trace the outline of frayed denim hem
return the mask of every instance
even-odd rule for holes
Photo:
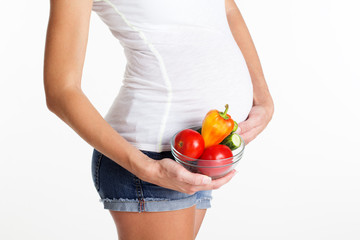
[[[200,198],[202,199],[197,199],[196,204],[196,209],[206,209],[211,208],[211,202],[212,198]]]
[[[108,198],[99,200],[104,203],[104,209],[115,211],[134,212],[154,212],[171,211],[183,209],[191,207],[197,204],[197,209],[203,209],[210,208],[210,198],[202,199],[196,199],[196,194],[186,198],[174,200],[162,198],[144,198],[143,200],[135,199],[110,199]]]

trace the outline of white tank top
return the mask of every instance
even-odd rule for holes
[[[126,69],[122,79],[123,85],[104,119],[122,136],[139,149],[158,152],[170,150],[170,139],[178,131],[189,127],[200,126],[207,112],[212,109],[224,110],[225,104],[229,104],[229,113],[235,121],[241,122],[246,119],[252,106],[253,98],[253,91],[250,75],[244,58],[232,35],[226,17],[224,0],[94,0],[93,9],[105,23],[123,47],[127,62]]]

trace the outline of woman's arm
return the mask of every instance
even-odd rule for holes
[[[196,191],[217,188],[229,181],[233,175],[232,173],[221,179],[209,182],[209,178],[203,175],[190,173],[171,159],[165,159],[161,161],[154,161],[133,146],[117,133],[102,117],[82,91],[81,86],[82,71],[85,57],[92,4],[92,0],[51,0],[50,15],[46,40],[44,66],[44,84],[47,107],[74,130],[81,137],[93,147],[142,179],[168,188],[188,193],[192,193]]]
[[[245,142],[248,143],[254,139],[267,125],[271,119],[274,111],[273,101],[268,89],[258,55],[250,34],[241,13],[234,0],[225,0],[225,5],[227,18],[232,34],[244,57],[250,74],[253,86],[253,107],[249,114],[249,116],[247,120],[239,124],[239,132],[243,137]]]
[[[148,159],[138,152],[127,142],[112,128],[105,121],[83,93],[81,87],[81,80],[87,42],[90,17],[92,4],[92,0],[63,0],[59,1],[53,0],[51,2],[50,15],[45,50],[44,73],[44,84],[46,95],[46,100],[48,108],[66,123],[91,145],[109,157],[115,160],[124,167],[135,173],[140,169],[139,164],[147,164]],[[130,158],[136,158],[138,161],[131,161]]]

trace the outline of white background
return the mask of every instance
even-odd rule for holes
[[[360,115],[360,62],[359,3],[355,0],[257,0],[242,0],[237,2],[254,40],[275,105],[275,114],[267,129],[255,140],[247,146],[244,157],[238,167],[239,174],[228,184],[214,193],[213,207],[208,213],[197,239],[238,239],[251,240],[274,239],[278,240],[299,239],[360,239],[360,159],[359,155]],[[46,107],[42,78],[43,56],[49,6],[49,1],[19,1],[6,1],[1,4],[0,27],[0,102],[1,106],[0,143],[1,150],[0,165],[0,239],[116,239],[116,230],[109,213],[103,209],[92,182],[90,167],[92,148]],[[98,110],[104,115],[118,91],[126,61],[120,45],[97,15],[92,14],[90,33],[82,86],[88,97]]]

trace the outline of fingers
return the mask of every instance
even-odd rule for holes
[[[186,185],[184,188],[184,192],[191,195],[195,193],[196,192],[206,190],[213,190],[218,189],[230,181],[237,171],[233,170],[226,175],[225,176],[215,180],[211,180],[211,178],[209,178],[211,182],[207,183],[198,185],[190,184],[186,183]],[[192,174],[194,175],[198,175],[207,177],[207,176],[199,174]]]
[[[186,193],[191,194],[192,194],[198,191],[207,190],[212,190],[220,188],[222,186],[230,181],[237,171],[233,170],[223,177],[219,178],[220,179],[213,180],[209,177],[208,176],[196,173],[193,173],[185,169],[183,169],[184,171],[179,172],[179,176],[178,180],[185,183]]]
[[[246,145],[249,143],[257,137],[257,135],[259,135],[262,130],[262,128],[260,127],[256,127],[248,131],[241,134],[240,134],[244,141]]]
[[[236,173],[236,170],[232,170],[232,171],[228,173],[228,174],[223,177],[212,181],[213,182],[209,185],[211,185],[211,189],[217,189],[224,185],[225,184],[229,182]]]
[[[162,185],[169,188],[169,187],[175,190],[186,193],[191,195],[198,191],[218,189],[219,188],[230,181],[235,174],[236,170],[233,170],[223,177],[219,178],[220,179],[213,180],[209,177],[205,175],[197,173],[193,173],[189,171],[179,164],[174,161],[170,159],[165,158],[160,162],[166,170],[167,174],[164,175],[166,176],[163,180]]]
[[[256,132],[257,126],[257,125],[256,121],[251,118],[249,118],[249,119],[245,121],[238,124],[238,128],[237,132],[243,139],[245,143],[246,144],[247,144],[253,140],[257,135],[257,130]]]
[[[237,132],[240,136],[241,135],[245,142],[245,144],[247,144],[257,137],[256,136],[262,132],[262,131],[266,126],[269,120],[269,119],[266,118],[266,112],[263,107],[257,106],[258,107],[254,106],[250,112],[248,117],[245,121],[238,123],[238,128]]]
[[[211,178],[205,175],[190,172],[181,165],[178,163],[170,159],[164,159],[161,161],[167,165],[164,166],[168,169],[167,170],[172,172],[175,173],[170,175],[175,175],[175,178],[179,181],[183,182],[190,185],[203,185],[210,184],[212,180]]]
[[[212,181],[213,180],[209,177],[205,175],[193,173],[184,169],[185,170],[181,172],[180,178],[179,180],[183,182],[187,183],[191,185],[206,185],[211,183]]]
[[[241,135],[249,131],[258,126],[260,122],[259,122],[257,117],[255,116],[249,115],[248,119],[242,122],[239,122],[238,124],[238,128],[236,132]]]
[[[249,118],[248,120],[241,122],[238,123],[238,128],[236,132],[241,135],[242,134],[250,130],[251,128],[252,130],[253,124],[252,122]]]

